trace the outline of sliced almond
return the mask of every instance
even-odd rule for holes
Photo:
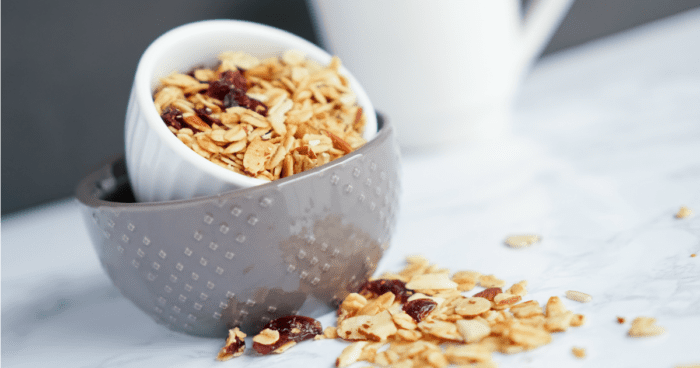
[[[257,138],[251,142],[246,150],[243,161],[244,169],[248,172],[254,174],[263,170],[266,162],[270,159],[276,147],[271,143]]]
[[[577,291],[570,290],[566,292],[566,297],[569,299],[583,303],[586,303],[591,301],[592,300],[592,296],[588,294],[578,291]]]
[[[456,289],[458,284],[450,280],[448,275],[443,273],[433,273],[431,274],[418,275],[412,278],[410,282],[406,284],[406,288],[417,290],[433,290]]]
[[[477,297],[469,297],[459,301],[455,308],[455,312],[460,315],[465,316],[476,316],[481,314],[491,309],[491,302],[485,298]]]
[[[267,328],[264,329],[258,334],[253,337],[253,341],[260,344],[265,345],[273,345],[279,340],[280,336],[279,331],[274,330]]]
[[[183,114],[183,118],[187,124],[200,131],[206,132],[210,130],[212,128],[203,121],[196,115],[184,116]]]
[[[515,236],[511,236],[506,239],[505,243],[511,247],[516,248],[523,248],[528,247],[540,241],[541,239],[538,235],[516,235]]]
[[[363,348],[370,342],[366,341],[359,341],[351,344],[346,347],[338,357],[336,360],[336,367],[346,367],[358,361],[362,353]]]
[[[487,336],[491,333],[491,329],[489,325],[476,320],[460,320],[455,323],[459,332],[462,336],[465,343],[470,343],[477,342]]]

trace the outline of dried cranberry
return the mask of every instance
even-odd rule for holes
[[[210,97],[222,100],[230,93],[238,89],[240,94],[245,95],[248,89],[248,83],[246,79],[239,70],[233,71],[228,71],[221,73],[218,80],[210,83],[207,93]]]
[[[253,347],[258,353],[266,355],[271,353],[280,347],[291,341],[299,342],[311,339],[315,336],[323,333],[322,324],[318,321],[309,317],[291,315],[293,316],[285,316],[272,321],[265,325],[264,329],[271,329],[279,332],[279,339],[273,345],[265,345],[254,342]]]
[[[379,279],[381,280],[368,281],[363,284],[360,290],[360,294],[367,293],[372,293],[376,295],[381,295],[387,292],[392,292],[396,298],[401,300],[402,303],[406,303],[407,299],[415,292],[413,290],[407,289],[404,282],[399,280],[395,280]]]
[[[223,98],[223,104],[225,108],[239,106],[249,109],[258,113],[266,117],[268,112],[268,107],[263,103],[257,100],[253,99],[249,97],[240,89],[234,88]]]
[[[233,343],[232,343],[225,348],[225,355],[232,355],[238,352],[240,352],[242,347],[244,348],[245,346],[245,341],[238,338],[236,338]]]
[[[436,308],[437,304],[436,302],[430,299],[416,299],[406,303],[403,307],[403,311],[409,315],[418,323],[427,315]]]
[[[228,94],[231,90],[232,85],[225,81],[217,80],[218,81],[211,82],[206,92],[208,96],[221,100]]]
[[[183,118],[182,113],[179,109],[170,107],[169,107],[162,113],[161,117],[167,126],[171,126],[178,130],[182,128],[186,124]]]
[[[212,112],[210,108],[200,108],[199,109],[195,108],[195,111],[198,117],[208,125],[211,126],[214,124],[217,124],[222,125],[221,120],[214,118],[210,115]]]
[[[223,109],[231,107],[240,106],[256,112],[266,117],[268,112],[268,107],[260,101],[251,98],[246,95],[248,88],[248,81],[240,70],[234,71],[226,71],[222,73],[217,81],[210,83],[206,93],[210,97],[223,101]]]
[[[245,93],[248,89],[248,81],[239,70],[233,71],[228,70],[222,73],[219,80],[224,81],[236,88],[241,90]]]
[[[244,96],[246,95],[239,90],[234,89],[232,90],[226,94],[222,100],[224,109],[230,107],[240,106],[241,105],[237,102],[240,97],[237,97],[242,94]]]
[[[246,105],[247,108],[260,114],[264,116],[268,116],[268,108],[265,104],[260,101],[253,99],[248,98],[248,105]]]

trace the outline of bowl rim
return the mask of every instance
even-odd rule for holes
[[[385,144],[393,144],[393,127],[388,120],[378,113],[376,116],[378,131],[375,137],[364,145],[351,153],[330,162],[307,171],[252,187],[228,190],[217,194],[192,198],[163,201],[141,202],[116,202],[103,199],[97,194],[104,194],[111,191],[98,188],[103,193],[96,193],[95,183],[109,181],[115,190],[120,186],[119,179],[124,177],[122,184],[132,185],[125,177],[129,175],[127,170],[123,175],[115,175],[112,169],[115,163],[125,159],[123,155],[114,156],[101,164],[83,178],[78,184],[76,190],[76,199],[84,205],[93,208],[103,207],[128,209],[133,210],[165,210],[175,207],[196,205],[202,202],[233,196],[239,197],[244,196],[250,196],[258,192],[263,192],[275,188],[291,185],[310,176],[318,175],[326,171],[331,171],[351,160],[355,160],[357,156],[365,156],[372,151]]]
[[[252,22],[236,20],[206,20],[186,24],[170,30],[159,37],[149,45],[139,61],[134,80],[136,102],[147,125],[168,148],[178,153],[179,158],[217,179],[240,188],[248,188],[269,183],[268,181],[250,177],[225,169],[202,157],[182,143],[165,125],[154,107],[152,83],[154,73],[161,60],[161,55],[181,43],[182,38],[189,39],[199,37],[205,38],[212,34],[249,34],[267,38],[290,49],[297,49],[306,53],[307,57],[325,65],[331,61],[331,55],[307,40],[283,30]],[[367,119],[366,128],[371,130],[364,136],[370,135],[368,142],[377,138],[378,130],[374,107],[366,92],[357,80],[342,64],[339,73],[347,77],[357,98],[358,105],[362,107]]]

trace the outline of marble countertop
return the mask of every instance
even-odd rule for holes
[[[566,290],[579,290],[593,295],[593,301],[585,304],[563,299],[569,310],[587,315],[586,325],[555,335],[551,344],[529,352],[512,355],[493,354],[500,367],[673,367],[684,364],[700,364],[700,257],[690,257],[700,250],[700,122],[700,11],[695,10],[542,59],[524,83],[516,109],[514,134],[497,141],[447,151],[404,155],[402,208],[393,243],[377,271],[400,270],[407,254],[424,254],[433,262],[456,271],[470,269],[494,274],[510,283],[528,279],[529,298],[544,303],[550,295],[563,296]],[[213,360],[223,341],[176,334],[158,325],[119,294],[99,265],[76,205],[72,198],[10,216],[2,220],[2,364],[7,367],[331,367],[346,343],[330,340],[302,343],[282,355],[265,357],[245,356],[222,364]],[[627,337],[628,324],[617,324],[617,315],[630,320],[638,316],[654,316],[667,333],[657,337],[634,339]],[[509,234],[532,233],[542,236],[542,242],[526,249],[511,249],[502,243]],[[685,219],[673,218],[682,204],[696,210],[696,215]],[[577,360],[571,353],[572,346],[586,347],[588,357]],[[333,324],[333,313],[320,318],[324,326]]]

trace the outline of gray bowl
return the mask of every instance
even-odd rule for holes
[[[246,333],[257,333],[269,320],[291,314],[318,316],[329,311],[373,273],[392,236],[398,210],[399,182],[399,152],[392,127],[380,117],[378,135],[364,146],[348,155],[319,168],[252,188],[230,191],[213,196],[170,202],[135,203],[128,179],[123,158],[118,158],[83,179],[78,186],[77,195],[92,241],[102,265],[121,292],[156,321],[176,331],[202,336],[226,336],[227,329],[238,325]]]

